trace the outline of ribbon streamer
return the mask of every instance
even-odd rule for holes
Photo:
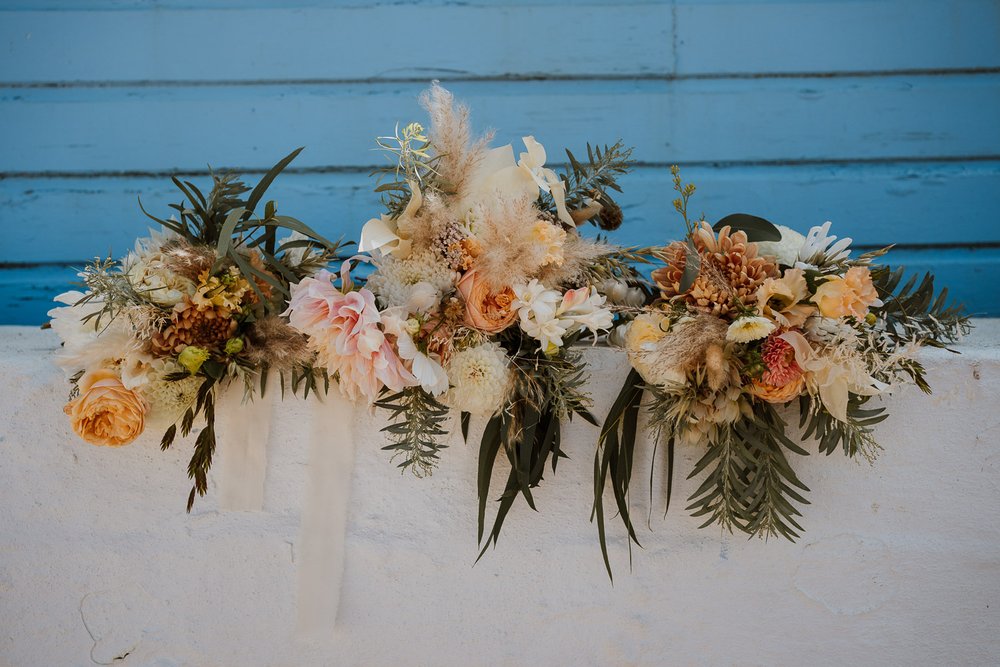
[[[354,404],[339,394],[335,387],[325,396],[316,396],[309,400],[312,424],[308,472],[302,515],[298,580],[298,636],[308,639],[321,639],[329,637],[336,621],[345,561],[345,546],[351,482],[355,453],[354,430]]]
[[[234,383],[220,394],[217,418],[220,423],[217,430],[219,441],[219,501],[221,509],[236,511],[260,511],[263,507],[264,484],[267,462],[267,449],[274,406],[274,392],[267,392],[264,397],[257,396],[252,405],[243,405],[244,395],[242,386]]]

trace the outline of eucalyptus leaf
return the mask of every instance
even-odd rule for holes
[[[775,242],[781,240],[781,232],[774,224],[763,218],[743,213],[735,213],[724,217],[713,226],[713,230],[719,232],[724,226],[729,226],[733,232],[742,231],[746,233],[748,241],[755,242]]]

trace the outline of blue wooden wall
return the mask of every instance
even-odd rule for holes
[[[917,270],[932,269],[977,313],[1000,315],[1000,213],[1000,2],[993,0],[588,1],[584,0],[381,2],[373,0],[0,0],[0,230],[0,323],[41,323],[50,297],[74,278],[69,267],[110,250],[120,256],[147,227],[135,199],[160,212],[175,198],[167,176],[178,172],[204,181],[208,164],[258,174],[297,145],[308,148],[272,189],[282,208],[329,235],[353,237],[378,206],[367,173],[379,160],[371,139],[403,121],[423,118],[414,97],[434,77],[472,104],[479,127],[496,127],[505,141],[531,132],[551,150],[620,138],[634,145],[642,166],[626,180],[624,244],[676,238],[682,229],[672,210],[668,165],[678,162],[700,191],[693,206],[713,219],[733,211],[752,212],[800,229],[831,219],[839,232],[868,247],[900,243],[895,259]]]

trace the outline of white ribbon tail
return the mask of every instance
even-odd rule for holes
[[[349,500],[355,452],[353,428],[354,406],[333,387],[327,396],[310,400],[312,424],[308,472],[303,508],[298,563],[298,610],[297,633],[303,639],[319,640],[330,637],[336,621],[345,561],[345,546],[349,509]]]
[[[219,501],[221,509],[236,511],[260,511],[263,507],[264,490],[267,462],[267,451],[274,405],[272,391],[245,403],[243,387],[237,382],[221,392],[217,418],[219,422],[217,430],[219,439],[218,464]]]

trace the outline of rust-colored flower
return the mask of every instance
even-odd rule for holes
[[[487,333],[497,333],[505,329],[513,323],[517,316],[517,311],[512,307],[515,295],[511,287],[506,286],[497,291],[490,290],[483,280],[478,279],[476,269],[466,273],[457,284],[457,288],[465,302],[465,312],[464,323],[471,328]]]
[[[81,394],[63,408],[70,417],[73,429],[82,439],[94,445],[116,447],[126,445],[134,441],[143,431],[147,404],[138,394],[125,388],[115,372],[103,369],[83,374],[77,385]]]
[[[701,260],[699,273],[691,288],[684,292],[680,290],[681,279],[687,260],[686,245],[675,241],[660,252],[667,266],[652,272],[652,278],[661,290],[661,296],[668,300],[681,300],[698,309],[720,316],[728,315],[736,309],[737,302],[749,305],[755,302],[755,293],[765,279],[779,275],[778,266],[766,258],[758,257],[756,244],[749,242],[744,231],[731,232],[729,226],[721,228],[717,237],[708,224],[703,222],[694,235],[693,240]]]
[[[171,355],[178,354],[189,344],[215,351],[236,333],[238,326],[230,311],[222,306],[198,307],[188,298],[174,307],[170,321],[162,330],[152,336],[152,348],[158,353]]]

